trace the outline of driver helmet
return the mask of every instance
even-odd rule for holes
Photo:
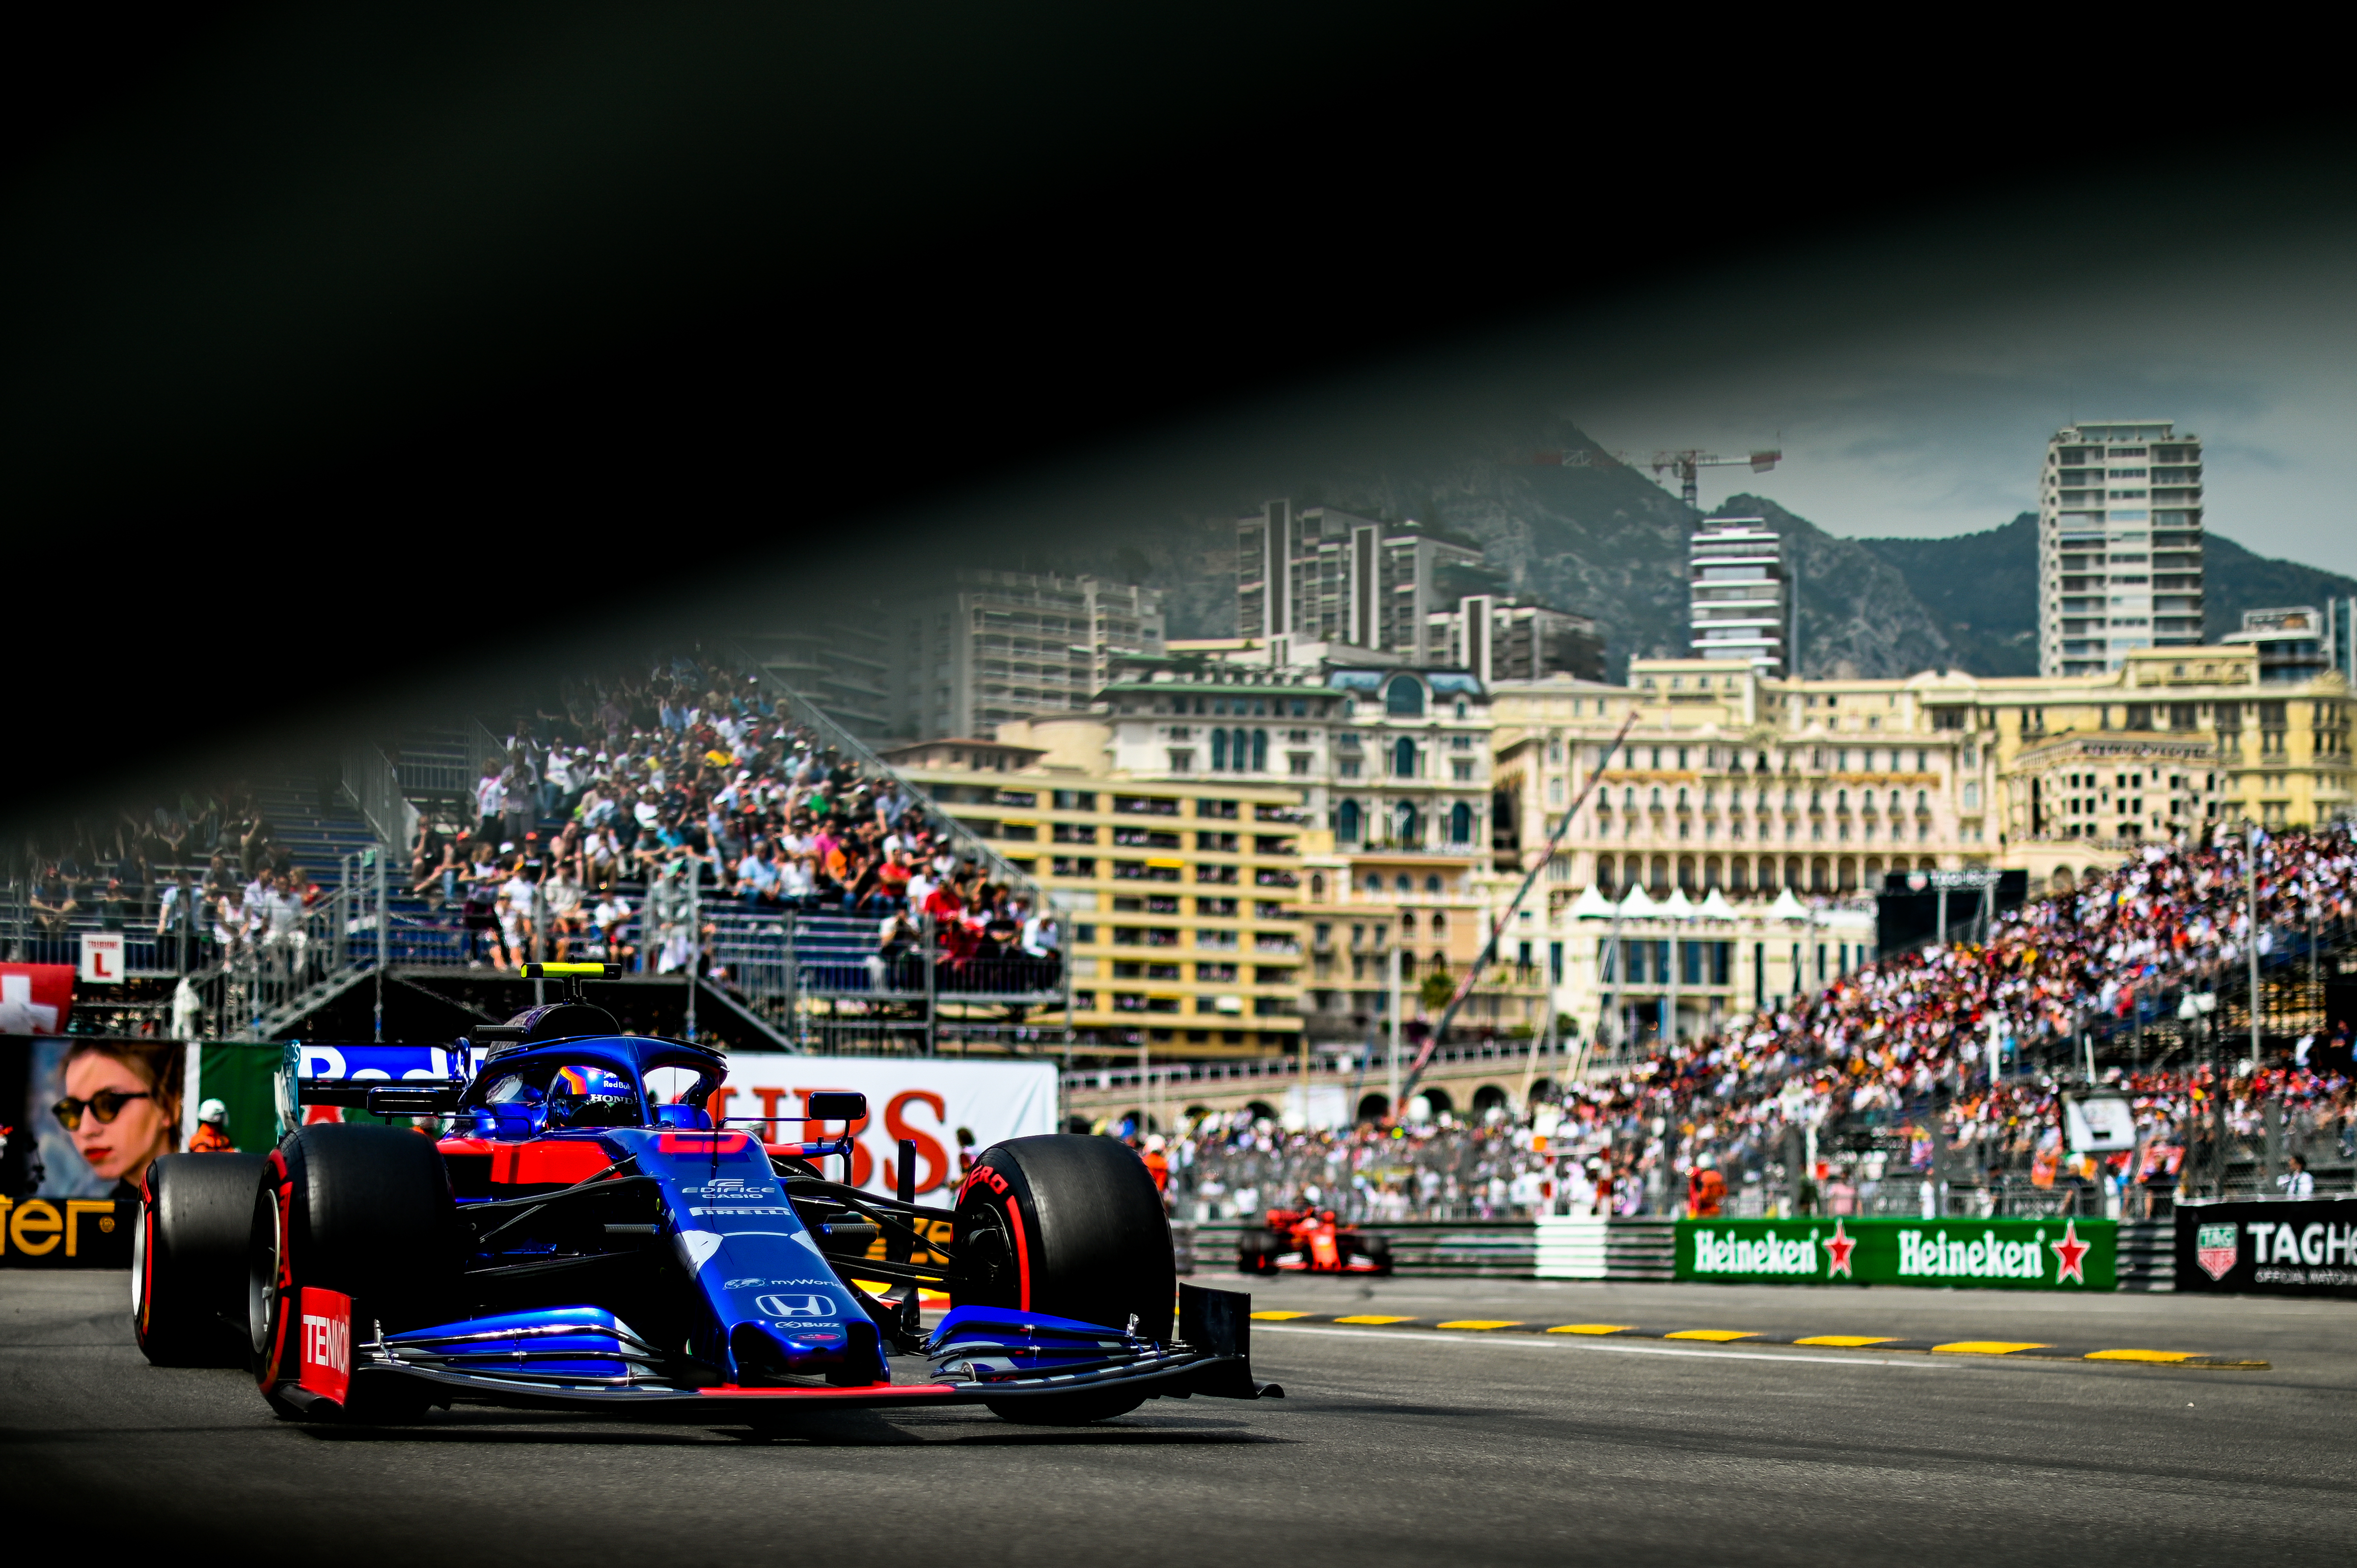
[[[218,1127],[224,1126],[228,1119],[228,1108],[221,1099],[207,1099],[199,1107],[198,1119],[199,1122]]]
[[[600,1068],[583,1066],[560,1067],[549,1085],[547,1125],[551,1127],[638,1125],[640,1111],[639,1098],[630,1082],[620,1075]]]

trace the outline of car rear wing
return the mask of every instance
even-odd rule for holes
[[[275,1097],[282,1125],[290,1129],[304,1121],[300,1108],[316,1105],[365,1110],[381,1114],[413,1115],[448,1114],[456,1110],[479,1062],[468,1054],[436,1046],[336,1045],[296,1041],[286,1046],[278,1069]]]

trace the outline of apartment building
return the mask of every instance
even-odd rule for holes
[[[1285,642],[1329,646],[1341,657],[1353,649],[1394,654],[1414,664],[1443,661],[1429,619],[1436,611],[1453,608],[1458,596],[1496,585],[1479,547],[1412,522],[1391,525],[1322,506],[1296,510],[1289,500],[1276,499],[1237,521],[1237,634],[1269,646]],[[1280,652],[1277,664],[1292,661]]]
[[[1165,622],[1157,591],[1087,575],[1073,577],[994,571],[960,571],[948,584],[913,596],[899,607],[888,648],[891,693],[888,720],[892,735],[914,741],[952,736],[990,738],[999,725],[1014,720],[1085,713],[1118,657],[1162,651]]]
[[[787,627],[754,628],[741,639],[765,671],[809,699],[848,733],[866,740],[884,736],[893,725],[895,677],[891,642],[877,606],[843,605],[831,614],[797,615]]]
[[[1601,682],[1605,671],[1604,629],[1592,618],[1541,606],[1524,596],[1481,595],[1462,597],[1454,608],[1432,612],[1432,642],[1441,662],[1465,669],[1484,682],[1541,679],[1558,673]]]
[[[1792,606],[1782,538],[1758,518],[1713,520],[1694,533],[1689,547],[1691,656],[1697,659],[1747,663],[1760,675],[1777,679],[1788,672],[1788,634]]]
[[[2060,429],[2049,441],[2040,481],[2040,674],[2050,677],[2087,676],[2119,668],[2128,653],[2145,650],[2190,647],[2201,643],[2203,618],[2201,442],[2166,421],[2082,423]]]
[[[1302,815],[1298,788],[1231,776],[1205,781],[1135,776],[1113,765],[1112,727],[1099,719],[1009,721],[981,767],[907,766],[900,770],[1017,867],[1034,876],[1067,924],[1077,1046],[1200,1058],[1262,1056],[1297,1050],[1302,1038]],[[1020,753],[1025,765],[1003,772],[994,765],[1004,752]]]
[[[2332,623],[2326,611],[2311,606],[2245,610],[2240,628],[2220,639],[2226,646],[2250,645],[2258,656],[2258,680],[2263,686],[2299,682],[2337,666]]]
[[[1302,865],[1312,929],[1306,1015],[1317,1040],[1357,1044],[1390,1010],[1385,952],[1399,943],[1407,991],[1438,969],[1461,976],[1486,940],[1491,828],[1491,702],[1483,682],[1462,670],[1325,661],[1310,666],[1246,662],[1254,650],[1125,662],[1101,697],[1113,768],[1135,778],[1282,782],[1295,787],[1303,810]],[[1474,999],[1469,1022],[1512,1014],[1493,1010],[1491,986]]]
[[[2130,650],[2118,668],[2085,677],[1996,679],[1930,671],[1900,681],[1771,681],[1708,661],[1636,660],[1625,689],[1565,680],[1501,683],[1493,691],[1501,866],[1534,864],[1555,825],[1572,813],[1543,881],[1549,890],[1543,940],[1566,948],[1559,1009],[1598,1022],[1608,977],[1652,1009],[1638,1026],[1691,1033],[1723,1010],[1807,989],[1871,952],[1871,931],[1834,935],[1889,873],[2019,866],[2039,888],[2071,884],[2156,842],[2191,838],[2221,823],[2313,824],[2351,815],[2351,687],[2337,670],[2290,683],[2263,683],[2258,646]],[[1724,949],[1647,949],[1607,968],[1609,935],[1597,924],[1619,918],[1634,941],[1722,941]],[[1609,743],[1631,714],[1636,721],[1620,746]]]

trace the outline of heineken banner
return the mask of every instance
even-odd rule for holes
[[[2113,1291],[2115,1287],[2117,1222],[2106,1219],[1921,1219],[1843,1218],[1772,1220],[1705,1219],[1676,1222],[1675,1279],[1746,1283],[1815,1283],[1908,1284],[1978,1288]]]
[[[2357,1197],[2181,1203],[2175,1211],[2176,1290],[2297,1294],[2357,1297]]]

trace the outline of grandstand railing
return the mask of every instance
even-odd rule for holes
[[[407,799],[400,773],[379,746],[362,740],[346,746],[341,759],[343,787],[382,843],[399,852],[413,843],[420,812]]]

